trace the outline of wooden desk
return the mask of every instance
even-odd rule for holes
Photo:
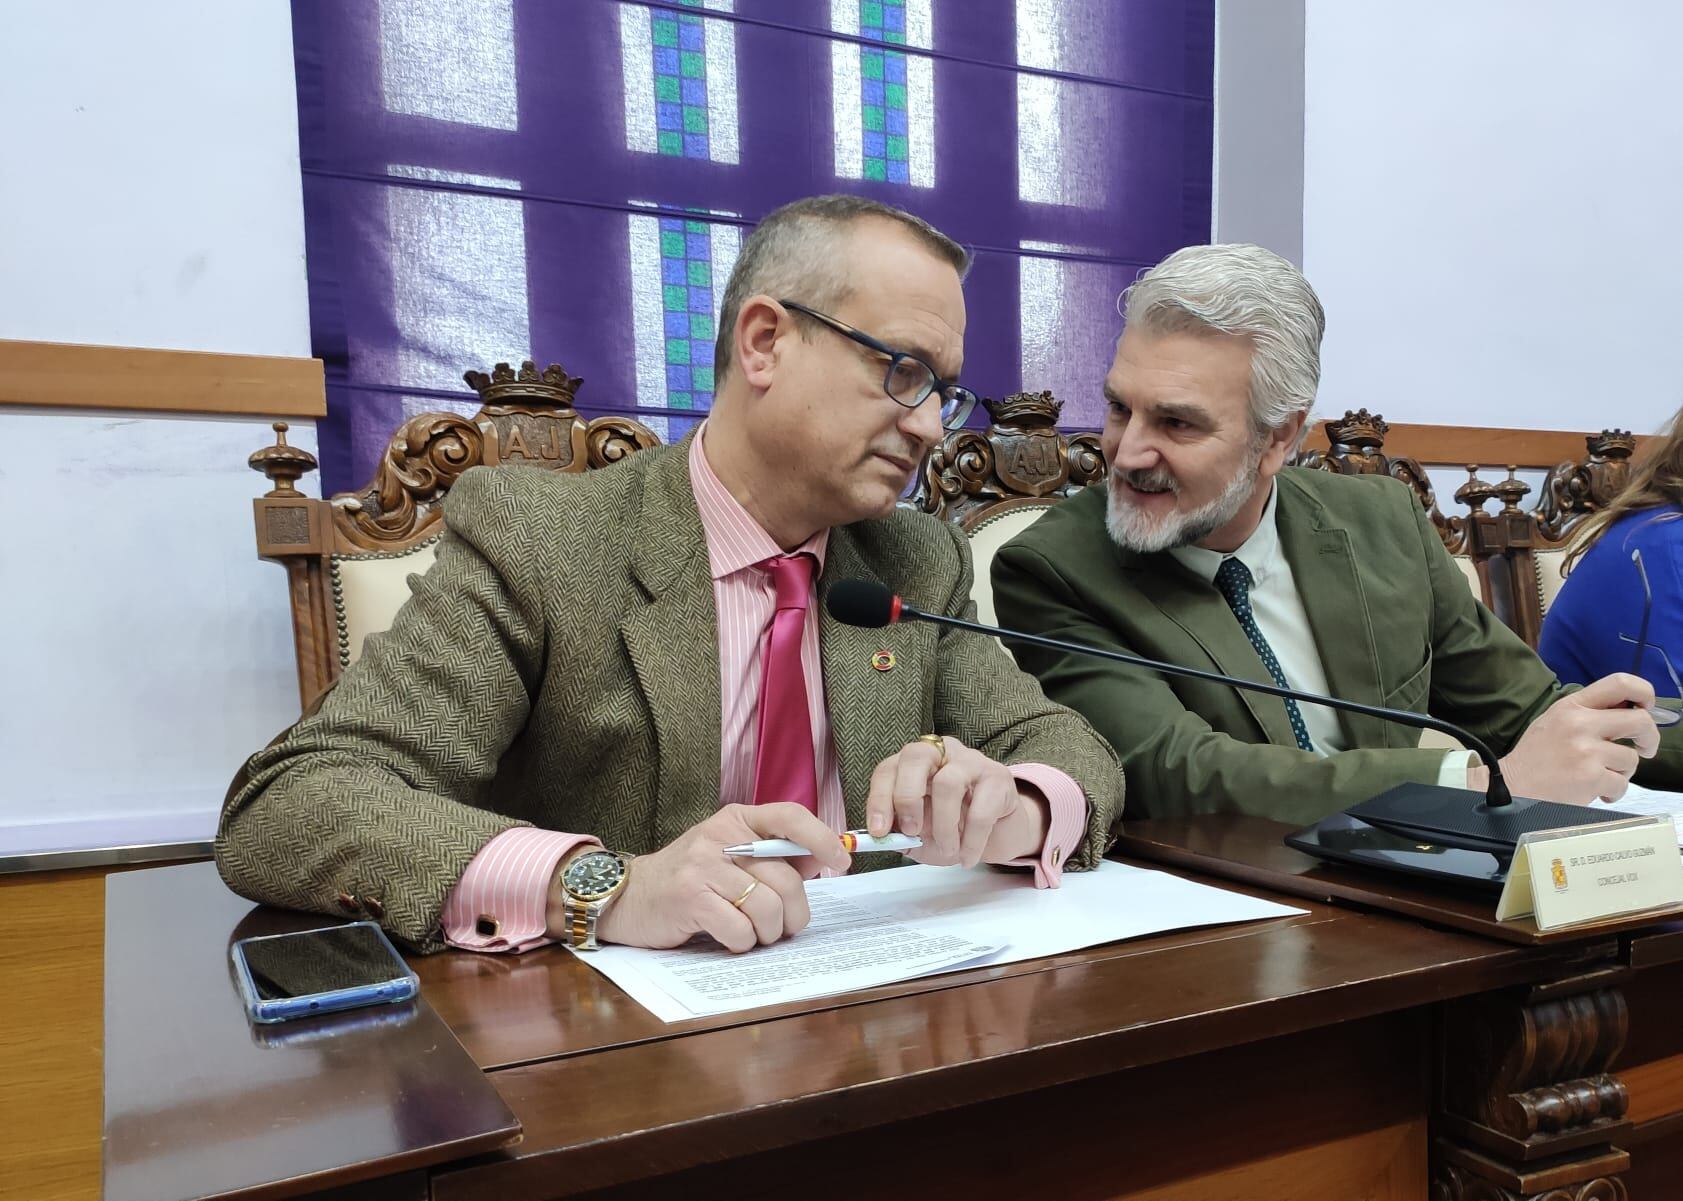
[[[1437,1028],[1446,1004],[1540,986],[1581,971],[1583,947],[1517,947],[1412,921],[1309,901],[1300,917],[1167,935],[725,1018],[663,1025],[566,951],[549,949],[518,957],[451,953],[417,961],[423,993],[525,1128],[519,1145],[382,1179],[380,1195],[467,1201],[480,1198],[619,1197],[858,1197],[893,1183],[897,1192],[1015,1199],[1052,1190],[1070,1198],[1420,1198],[1427,1192],[1429,1129],[1437,1099]],[[129,924],[123,953],[110,958],[107,977],[108,1135],[120,1115],[123,1141],[161,1156],[190,1154],[180,1108],[204,1101],[215,1058],[181,1062],[133,1052],[157,1033],[113,1010],[131,982],[156,974],[152,952],[168,941],[224,952],[235,925],[254,920],[205,864],[113,878],[112,914],[144,895],[151,919]],[[229,1074],[215,1083],[225,1149],[254,1164],[272,1151],[274,1084]],[[365,1105],[402,1113],[402,1076],[391,1068],[364,1076]],[[1576,1159],[1600,1153],[1611,1173],[1624,1159],[1593,1132]],[[267,1187],[249,1178],[247,1195],[283,1196],[300,1182]],[[177,1104],[110,1104],[149,1093]]]
[[[1579,1182],[1609,1171],[1636,1199],[1677,1197],[1683,1177],[1683,1024],[1677,1013],[1683,993],[1683,922],[1617,918],[1585,928],[1540,933],[1531,923],[1496,923],[1490,899],[1431,882],[1321,862],[1283,844],[1292,827],[1252,817],[1125,822],[1118,852],[1302,897],[1335,898],[1347,905],[1411,916],[1427,923],[1523,945],[1553,946],[1579,956],[1577,966],[1540,984],[1456,1000],[1443,1006],[1435,1182],[1451,1200],[1467,1194],[1459,1174],[1469,1163],[1516,1182],[1558,1179],[1574,1161]],[[1619,1177],[1616,1163],[1600,1151],[1608,1142],[1629,1154],[1629,1170]],[[1620,1198],[1610,1179],[1605,1190],[1557,1194],[1564,1197]],[[1507,1196],[1530,1196],[1516,1186]]]

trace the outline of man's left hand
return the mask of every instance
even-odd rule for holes
[[[894,830],[923,839],[923,846],[907,853],[907,857],[924,864],[974,866],[980,862],[1003,863],[1039,854],[1049,822],[1048,806],[1036,789],[1020,784],[1008,768],[954,738],[945,737],[945,754],[926,741],[909,742],[900,752],[883,760],[873,771],[867,803],[867,829],[877,837]]]

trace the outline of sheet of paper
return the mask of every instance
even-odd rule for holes
[[[1628,785],[1625,794],[1616,802],[1597,801],[1592,803],[1598,808],[1604,807],[1624,813],[1641,816],[1664,815],[1672,816],[1677,827],[1680,846],[1683,846],[1683,793],[1645,788],[1634,783]]]
[[[665,1022],[725,1013],[869,988],[982,962],[1013,962],[1175,929],[1277,917],[1304,911],[1142,868],[1106,861],[1094,872],[1064,874],[1060,889],[1038,891],[1021,875],[994,871],[912,866],[812,882],[808,886],[813,922],[796,938],[736,956],[705,939],[668,952],[610,946],[581,956]]]

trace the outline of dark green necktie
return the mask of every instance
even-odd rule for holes
[[[1241,627],[1278,687],[1289,687],[1274,653],[1255,621],[1249,596],[1253,578],[1245,564],[1236,557],[1228,557],[1220,564],[1214,582],[1233,611]],[[1297,704],[1293,699],[1283,698],[1288,718],[1299,748],[1308,751],[1314,749]]]

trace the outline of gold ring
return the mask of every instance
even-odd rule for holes
[[[730,903],[735,907],[740,909],[752,893],[759,885],[759,881],[756,879],[751,881],[748,887],[738,898]]]
[[[946,766],[948,762],[948,755],[944,738],[936,734],[923,734],[916,737],[916,741],[922,742],[931,746],[939,752],[940,760],[937,766],[937,770]]]

